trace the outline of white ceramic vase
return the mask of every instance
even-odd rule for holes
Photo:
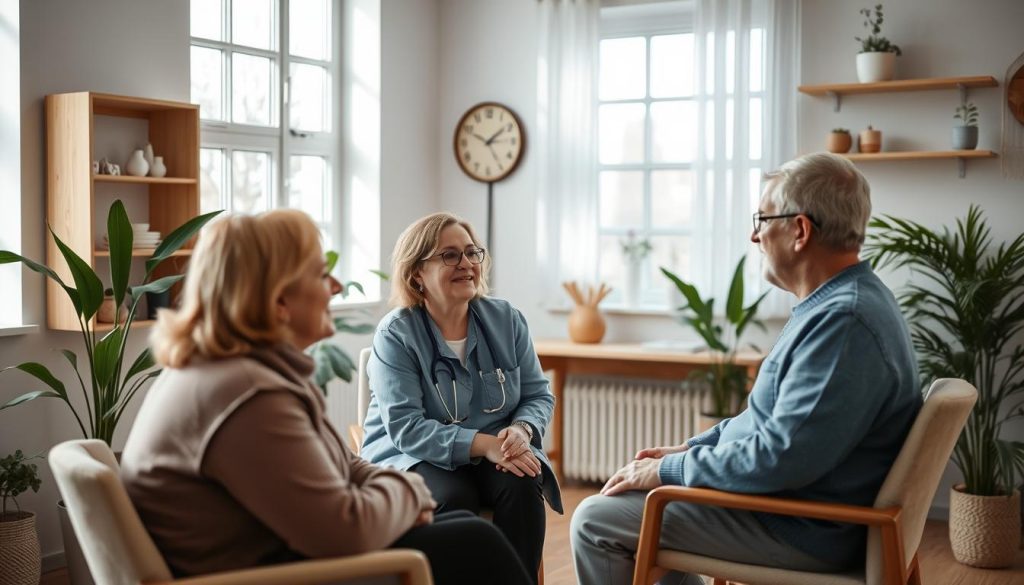
[[[895,62],[896,54],[891,52],[864,52],[857,54],[856,65],[858,80],[862,83],[870,83],[893,80],[895,74]]]
[[[623,300],[626,307],[638,307],[640,299],[641,262],[634,261],[627,258],[626,267],[626,279],[623,289]]]
[[[145,159],[144,154],[142,149],[136,149],[127,162],[125,166],[125,170],[127,174],[141,177],[146,176],[149,170],[149,165]]]
[[[156,156],[155,159],[151,165],[149,172],[149,175],[153,177],[163,177],[167,174],[167,169],[163,161],[163,156]]]
[[[152,168],[154,161],[154,153],[152,145],[149,143],[147,143],[143,150],[143,154],[144,158],[151,168]]]

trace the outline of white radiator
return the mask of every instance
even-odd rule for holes
[[[694,434],[704,401],[709,400],[706,391],[695,390],[680,382],[653,381],[604,377],[569,376],[566,383],[564,403],[563,472],[566,477],[588,481],[604,481],[631,459],[641,448],[679,444]]]

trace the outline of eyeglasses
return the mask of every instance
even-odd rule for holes
[[[467,258],[471,264],[477,265],[482,263],[485,257],[486,252],[484,248],[476,248],[466,251],[446,250],[437,254],[425,258],[421,261],[427,261],[439,256],[444,264],[450,266],[456,266],[460,264],[463,256]]]
[[[759,211],[754,213],[752,217],[753,223],[753,233],[758,235],[765,223],[770,220],[795,217],[802,215],[808,218],[812,224],[820,230],[820,226],[813,216],[807,213],[800,212],[774,215],[766,215],[762,212]]]

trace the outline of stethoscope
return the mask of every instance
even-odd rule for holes
[[[448,416],[448,421],[444,424],[460,424],[466,420],[467,416],[459,418],[458,403],[458,394],[454,367],[451,362],[451,358],[441,355],[438,345],[428,320],[427,311],[421,306],[419,312],[424,330],[431,343],[433,354],[433,358],[430,369],[431,373],[431,381]],[[489,409],[484,407],[483,412],[489,414],[501,411],[505,407],[507,396],[505,387],[506,377],[504,372],[497,364],[493,340],[471,304],[468,312],[486,343],[492,367],[502,392],[502,400],[499,407]],[[444,398],[440,389],[438,374],[438,365],[450,377],[454,402],[454,415]],[[484,371],[480,369],[479,374],[483,380]]]

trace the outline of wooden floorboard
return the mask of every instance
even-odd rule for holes
[[[1003,570],[983,570],[960,565],[952,556],[948,539],[948,526],[944,521],[928,521],[919,551],[924,585],[1024,585],[1024,551],[1019,552],[1013,567]],[[576,580],[572,562],[569,532],[571,514],[583,499],[597,491],[597,486],[587,485],[570,485],[563,488],[562,496],[566,514],[562,516],[548,510],[548,522],[544,556],[545,574],[545,585],[576,585]],[[44,574],[41,585],[68,585],[68,579],[64,568]]]

